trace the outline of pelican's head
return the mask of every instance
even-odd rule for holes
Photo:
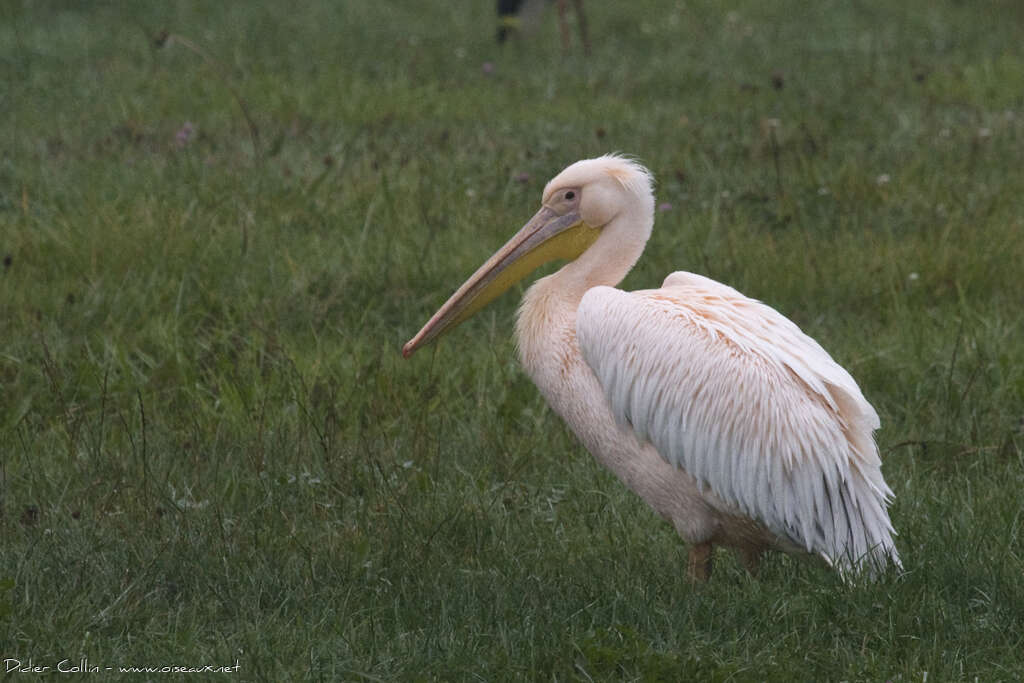
[[[654,201],[651,175],[642,165],[614,154],[575,162],[549,181],[544,190],[541,209],[502,247],[481,266],[449,299],[401,350],[406,357],[470,317],[539,266],[556,259],[573,260],[581,256],[607,231],[624,232],[631,245],[639,244],[639,249],[626,249],[628,263],[619,278],[632,266],[647,240],[652,226]],[[618,258],[612,249],[608,258]]]

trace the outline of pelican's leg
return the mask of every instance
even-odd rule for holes
[[[711,543],[701,543],[692,545],[689,551],[688,572],[688,578],[693,582],[706,582],[710,577],[712,569],[712,557],[713,547]]]
[[[752,577],[757,577],[760,569],[761,561],[763,557],[764,551],[760,549],[745,547],[736,549],[736,554],[741,564],[748,572]]]

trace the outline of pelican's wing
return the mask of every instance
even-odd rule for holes
[[[628,293],[607,286],[588,290],[577,311],[577,333],[582,354],[597,377],[617,419],[652,444],[665,459],[688,472],[730,506],[776,533],[846,569],[867,565],[872,572],[890,560],[898,564],[886,504],[892,493],[882,477],[878,452],[871,433],[880,426],[877,415],[852,378],[817,343],[777,311],[711,279],[679,271],[667,277],[661,289]]]

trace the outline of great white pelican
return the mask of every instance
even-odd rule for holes
[[[631,159],[611,155],[573,163],[545,186],[541,209],[449,298],[402,350],[406,357],[473,315],[539,265],[558,258],[570,261],[558,271],[535,282],[526,292],[518,312],[516,332],[520,362],[555,412],[560,415],[592,454],[667,521],[689,545],[688,576],[697,581],[710,577],[713,544],[732,547],[748,570],[755,572],[764,550],[817,554],[845,575],[865,573],[873,577],[889,564],[900,566],[887,506],[893,494],[884,479],[873,434],[880,420],[852,377],[816,342],[776,310],[708,277],[681,271],[670,274],[659,289],[628,292],[615,289],[642,254],[654,224],[653,176]]]

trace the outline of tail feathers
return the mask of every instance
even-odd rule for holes
[[[848,537],[846,547],[841,549],[830,558],[827,553],[821,553],[832,566],[842,575],[847,578],[862,576],[874,580],[878,578],[891,568],[902,569],[902,563],[892,537],[895,533],[883,506],[874,511],[874,519],[861,519],[862,526],[853,534]]]

